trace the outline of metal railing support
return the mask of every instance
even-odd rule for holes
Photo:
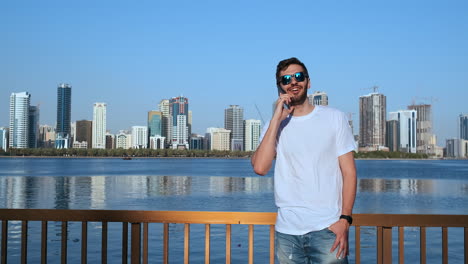
[[[139,223],[131,223],[131,264],[140,264],[141,256],[141,224]]]

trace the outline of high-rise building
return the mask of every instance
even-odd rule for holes
[[[162,100],[161,100],[158,106],[159,111],[162,113],[161,125],[162,133],[161,135],[166,138],[165,139],[166,146],[170,145],[172,141],[172,119],[170,115],[170,103],[168,99],[164,99]]]
[[[106,128],[107,130],[106,121],[106,114],[107,104],[105,103],[94,103],[93,109],[92,142],[92,148],[103,149],[107,148],[106,147]]]
[[[244,139],[244,150],[247,151],[255,151],[257,148],[259,144],[259,139],[261,132],[261,124],[260,120],[249,119],[244,121],[244,132],[245,130]]]
[[[464,140],[468,140],[468,114],[460,114],[459,119],[459,138]]]
[[[132,148],[139,149],[144,149],[148,147],[148,128],[145,126],[132,126]]]
[[[8,129],[4,128],[5,127],[0,127],[0,149],[7,151],[8,147]]]
[[[171,144],[173,149],[189,149],[189,144],[188,140],[189,136],[188,121],[188,98],[181,96],[175,97],[170,100],[170,114],[172,118],[172,142]]]
[[[92,121],[90,120],[78,120],[80,121],[76,121],[76,127],[75,142],[81,142],[79,143],[87,142],[87,147],[91,149],[92,143]]]
[[[149,111],[148,114],[148,131],[149,137],[162,136],[162,120],[163,116],[162,112],[158,111]]]
[[[400,142],[399,141],[400,137],[400,133],[399,124],[398,120],[389,120],[387,121],[386,122],[386,146],[390,149],[388,150],[392,152],[400,150],[399,149]]]
[[[56,148],[67,148],[71,145],[70,139],[71,141],[71,86],[63,83],[58,86],[57,91],[57,112],[56,135],[55,144]]]
[[[10,97],[10,113],[9,130],[10,128],[9,137],[9,148],[28,148],[29,144],[29,119],[30,99],[31,95],[27,92],[21,92],[19,93],[12,93]]]
[[[37,106],[30,106],[29,109],[29,115],[28,119],[29,124],[28,141],[29,148],[36,148],[38,147],[39,139],[39,115],[40,117],[39,111],[39,107]]]
[[[417,110],[400,110],[398,111],[389,113],[389,120],[394,120],[398,121],[398,130],[399,128],[398,134],[399,138],[398,139],[398,151],[412,153],[416,153],[417,149],[416,135],[417,127]]]
[[[428,104],[420,104],[416,105],[415,104],[408,106],[408,110],[416,110],[418,119],[417,120],[417,130],[416,137],[417,153],[422,153],[430,155],[434,155],[435,151],[436,141],[435,135],[433,133],[432,105]]]
[[[188,112],[188,135],[191,136],[192,134],[192,112],[190,109]]]
[[[315,105],[320,105],[327,106],[328,104],[328,96],[325,92],[317,91],[312,94],[309,94],[308,97],[309,103]]]
[[[230,149],[234,151],[243,151],[244,147],[244,133],[243,112],[243,108],[238,105],[230,105],[225,111],[224,128],[231,131],[230,140],[231,144]]]
[[[378,93],[371,93],[371,94],[359,97],[360,117],[360,121],[359,146],[361,151],[373,151],[386,149],[385,145],[386,127],[386,96]]]

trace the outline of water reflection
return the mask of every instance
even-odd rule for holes
[[[269,177],[200,177],[178,176],[92,176],[90,177],[0,177],[0,207],[7,208],[42,208],[65,209],[113,209],[117,203],[119,208],[126,206],[125,201],[133,201],[126,205],[131,209],[136,200],[170,197],[177,197],[224,196],[239,194],[257,195],[263,193],[272,194],[273,180]],[[203,210],[203,208],[193,208],[193,210]]]
[[[422,195],[425,194],[449,196],[464,196],[468,194],[468,184],[466,181],[450,180],[431,180],[409,179],[360,179],[358,182],[358,192],[368,192],[379,193],[383,192],[390,193],[396,193],[402,195],[414,195],[418,194]]]
[[[211,177],[189,176],[126,176],[28,177],[0,177],[0,208],[39,208],[62,209],[127,209],[150,210],[217,210],[274,211],[273,181],[272,177]],[[468,182],[460,180],[434,179],[366,179],[358,180],[358,193],[356,203],[356,213],[381,213],[391,207],[393,213],[432,211],[430,213],[449,213],[458,209],[468,207]]]

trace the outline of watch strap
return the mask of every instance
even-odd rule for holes
[[[347,222],[349,223],[350,226],[352,224],[353,220],[352,216],[348,215],[342,215],[341,214],[340,219],[344,219],[348,221]]]

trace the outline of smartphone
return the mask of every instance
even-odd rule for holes
[[[282,89],[282,88],[278,86],[278,96],[281,94],[285,94],[285,93]],[[283,103],[283,108],[288,109],[290,109],[290,107],[287,103]]]

